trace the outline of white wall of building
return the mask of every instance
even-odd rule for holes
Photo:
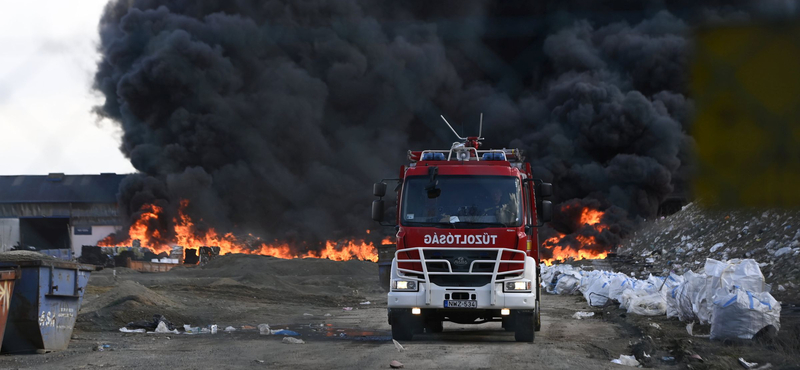
[[[18,218],[0,218],[0,251],[8,251],[20,241],[19,220]]]
[[[76,235],[75,232],[76,226],[71,226],[71,238],[74,258],[80,257],[83,244],[84,245],[96,245],[98,241],[99,241],[106,237],[110,234],[118,231],[122,228],[120,226],[100,225],[93,225],[91,228],[91,235]]]

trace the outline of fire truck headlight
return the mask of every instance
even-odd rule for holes
[[[417,282],[413,281],[394,280],[393,282],[392,280],[392,290],[399,291],[417,291],[418,287]]]
[[[504,291],[509,292],[531,292],[531,281],[513,281],[511,282],[506,282],[504,286]]]

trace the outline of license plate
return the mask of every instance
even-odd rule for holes
[[[444,307],[447,308],[477,308],[477,300],[445,300],[444,303]]]

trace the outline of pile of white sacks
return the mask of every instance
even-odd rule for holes
[[[751,339],[760,330],[771,325],[777,330],[780,326],[780,305],[769,292],[770,286],[766,284],[757,262],[752,259],[736,259],[725,261],[707,259],[702,273],[688,272],[682,275],[670,274],[667,278],[651,276],[644,280],[637,279],[624,274],[604,271],[585,271],[570,265],[541,266],[543,287],[550,294],[582,294],[590,306],[605,306],[610,300],[617,302],[630,313],[649,316],[665,315],[687,321],[711,324],[711,339]]]

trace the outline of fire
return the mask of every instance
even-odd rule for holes
[[[583,259],[601,259],[606,258],[608,252],[602,252],[589,247],[598,245],[594,236],[575,235],[574,238],[580,245],[576,248],[566,247],[558,245],[567,235],[565,234],[559,234],[558,236],[552,237],[546,240],[542,243],[542,247],[551,248],[553,258],[541,260],[547,265],[552,265],[553,261],[564,260],[571,258],[576,260]],[[608,226],[600,224],[604,212],[588,208],[584,208],[581,213],[580,220],[581,227],[591,227],[599,233],[608,228]]]
[[[266,243],[257,238],[250,238],[255,240],[241,240],[231,233],[220,235],[215,229],[209,228],[204,234],[194,233],[195,225],[192,220],[184,211],[189,204],[187,200],[182,200],[179,212],[179,216],[174,219],[174,238],[170,240],[164,240],[157,229],[148,234],[149,225],[163,215],[163,208],[153,205],[143,205],[141,215],[129,228],[129,239],[122,242],[116,242],[111,235],[97,243],[101,246],[133,245],[133,240],[139,240],[141,246],[149,248],[155,253],[170,252],[173,246],[180,246],[184,248],[196,249],[202,246],[215,246],[220,247],[220,254],[235,253],[264,255],[287,259],[298,258],[322,258],[340,261],[355,259],[377,262],[378,257],[376,248],[372,243],[360,240],[326,241],[324,250],[316,251],[310,251],[301,254],[294,251],[289,244],[276,241],[272,243]]]

